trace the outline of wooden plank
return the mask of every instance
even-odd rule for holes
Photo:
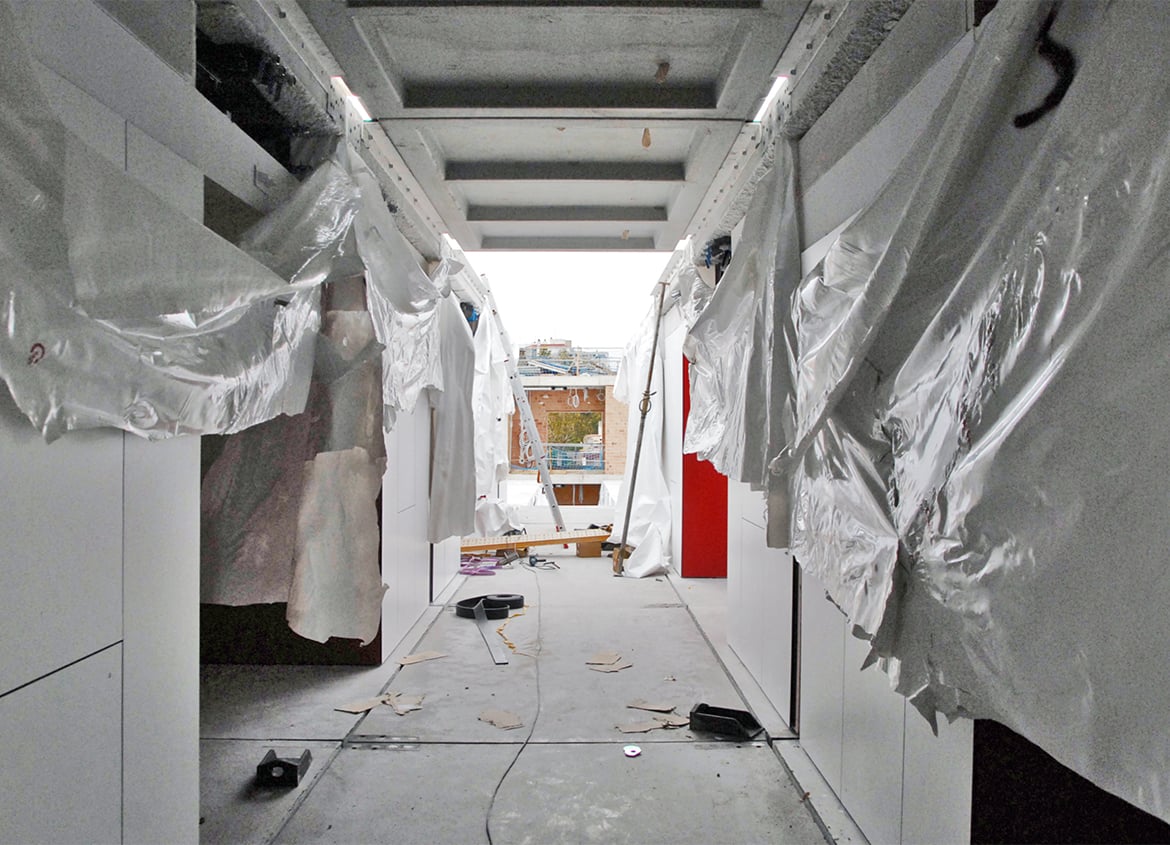
[[[588,529],[560,532],[549,532],[534,534],[523,534],[482,537],[463,537],[461,543],[461,551],[465,552],[501,549],[517,549],[531,546],[564,544],[584,542],[602,542],[609,539],[611,532],[607,530]]]

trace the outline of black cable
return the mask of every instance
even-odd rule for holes
[[[542,615],[542,595],[539,577],[532,566],[520,567],[530,571],[535,579],[537,590],[537,619],[536,654],[533,658],[535,665],[537,701],[536,711],[529,731],[527,736],[514,757],[499,779],[494,789],[490,800],[485,819],[485,832],[488,845],[494,845],[490,829],[490,819],[498,793],[507,777],[532,739],[541,711],[542,700],[540,674],[540,662],[539,658],[542,651],[541,631]]]

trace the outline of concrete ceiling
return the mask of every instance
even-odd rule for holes
[[[455,238],[468,249],[672,249],[686,230],[734,143],[765,97],[780,59],[811,3],[806,0],[613,0],[598,2],[522,0],[300,0],[300,5],[341,68],[348,84],[386,132]]]

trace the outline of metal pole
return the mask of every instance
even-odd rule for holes
[[[629,488],[621,541],[613,552],[613,571],[615,576],[620,576],[624,571],[624,560],[628,558],[632,551],[627,543],[629,525],[631,516],[646,419],[651,406],[651,390],[664,298],[667,285],[664,281],[659,283],[660,287],[645,390],[639,405],[640,419]]]

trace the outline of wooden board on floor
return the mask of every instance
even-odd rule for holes
[[[608,540],[611,532],[607,530],[587,529],[572,531],[505,535],[482,537],[464,537],[461,541],[461,552],[485,551],[500,549],[516,549],[532,546],[547,545],[574,544],[580,542],[602,542]]]

